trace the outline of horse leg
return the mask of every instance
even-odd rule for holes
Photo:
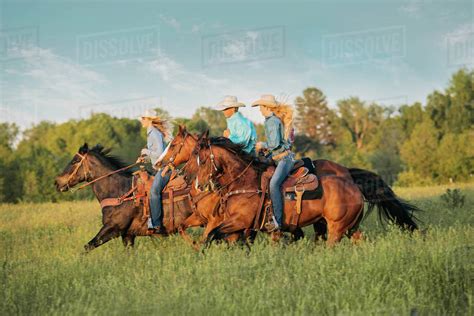
[[[359,226],[364,216],[363,215],[363,207],[362,207],[355,222],[352,226],[347,233],[347,235],[351,240],[352,244],[357,244],[363,240],[363,235],[361,231],[359,230]]]
[[[209,236],[210,233],[217,227],[221,224],[221,220],[217,220],[216,218],[212,218],[208,223],[205,228],[205,229],[201,238],[201,242],[204,243],[205,243],[212,241],[207,239],[211,239],[215,236]]]
[[[330,247],[334,246],[337,243],[341,240],[343,236],[346,229],[345,225],[340,221],[328,221],[328,234],[327,245]]]
[[[200,225],[204,224],[204,221],[198,216],[194,213],[192,215],[185,219],[185,221],[178,227],[178,231],[180,235],[184,238],[184,240],[190,244],[197,250],[199,250],[196,245],[196,243],[186,232],[187,228],[192,227],[200,226]]]
[[[96,236],[84,246],[86,252],[88,252],[98,247],[103,244],[120,235],[120,233],[116,227],[108,225],[104,225],[100,230]]]
[[[122,239],[122,240],[124,247],[129,248],[127,247],[133,248],[134,246],[136,236],[126,233],[121,235]]]
[[[297,241],[305,237],[303,230],[302,229],[298,227],[292,234],[293,241]]]
[[[327,225],[325,220],[323,219],[322,219],[317,222],[313,224],[313,226],[315,234],[315,241],[317,242],[321,240],[327,240]]]

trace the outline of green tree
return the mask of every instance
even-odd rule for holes
[[[405,141],[400,150],[403,161],[408,167],[410,170],[423,177],[430,178],[434,178],[437,176],[436,171],[437,160],[436,155],[438,144],[438,132],[433,122],[429,119],[425,119],[422,123],[416,125],[409,139]]]
[[[408,105],[404,105],[399,108],[400,117],[399,115],[398,119],[401,124],[404,134],[405,138],[408,138],[411,134],[415,126],[423,121],[424,111],[421,103],[417,102],[410,106]]]
[[[226,120],[222,112],[213,109],[208,107],[199,107],[194,114],[191,120],[195,122],[193,126],[195,129],[200,130],[205,126],[202,122],[205,122],[209,129],[211,136],[222,136],[223,133],[227,126]]]
[[[298,132],[297,135],[306,136],[301,139],[311,139],[313,144],[334,144],[333,126],[332,125],[335,119],[335,115],[333,111],[330,110],[327,104],[326,97],[322,91],[315,87],[311,87],[303,90],[303,97],[297,97],[295,102],[297,115],[296,114],[295,124]]]
[[[356,144],[356,149],[362,149],[373,131],[379,126],[383,118],[384,109],[376,104],[367,105],[357,97],[349,97],[351,98],[341,100],[337,103],[339,110],[341,125],[349,131],[352,137],[352,141]]]
[[[465,180],[469,179],[470,175],[474,173],[474,131],[466,131],[460,134],[449,133],[444,136],[440,143],[436,153],[437,159],[436,170],[443,181],[451,180]]]
[[[17,196],[20,194],[21,190],[18,186],[21,182],[21,176],[18,172],[17,162],[15,159],[14,144],[19,134],[19,128],[15,124],[5,123],[1,123],[0,126],[0,202],[15,202]]]
[[[446,90],[446,95],[448,95],[450,100],[446,115],[447,123],[449,132],[460,133],[474,126],[474,71],[469,72],[465,69],[461,69],[452,76],[449,87]]]

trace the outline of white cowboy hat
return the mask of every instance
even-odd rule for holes
[[[277,101],[274,95],[268,94],[264,95],[262,95],[261,98],[252,103],[252,107],[261,106],[261,105],[266,106],[271,108],[278,107],[285,104],[282,103]]]
[[[232,108],[245,107],[245,104],[238,102],[238,100],[236,96],[225,96],[223,100],[217,104],[218,105],[214,108],[217,110],[223,111],[229,108]]]
[[[139,119],[144,118],[158,118],[157,112],[155,110],[151,109],[148,109],[143,112],[143,113],[139,118]]]

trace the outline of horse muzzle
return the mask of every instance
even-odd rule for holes
[[[59,192],[67,192],[69,189],[69,187],[67,183],[63,184],[59,182],[57,178],[54,182],[56,189]]]

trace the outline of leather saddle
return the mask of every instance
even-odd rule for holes
[[[170,199],[170,191],[173,191],[173,196],[177,197],[186,195],[187,196],[190,190],[187,186],[186,182],[183,176],[176,176],[172,175],[171,179],[167,185],[163,190],[162,199],[164,201]],[[134,173],[134,183],[137,187],[137,196],[149,196],[149,193],[154,180],[154,176],[150,175],[146,170],[140,170]]]
[[[309,169],[308,168],[295,165],[296,166],[291,173],[284,182],[282,186],[283,192],[292,193],[290,192],[312,191],[316,190],[319,184],[317,176],[309,173]],[[264,173],[261,180],[266,179],[270,179],[273,175],[275,171],[275,167],[269,167]]]

